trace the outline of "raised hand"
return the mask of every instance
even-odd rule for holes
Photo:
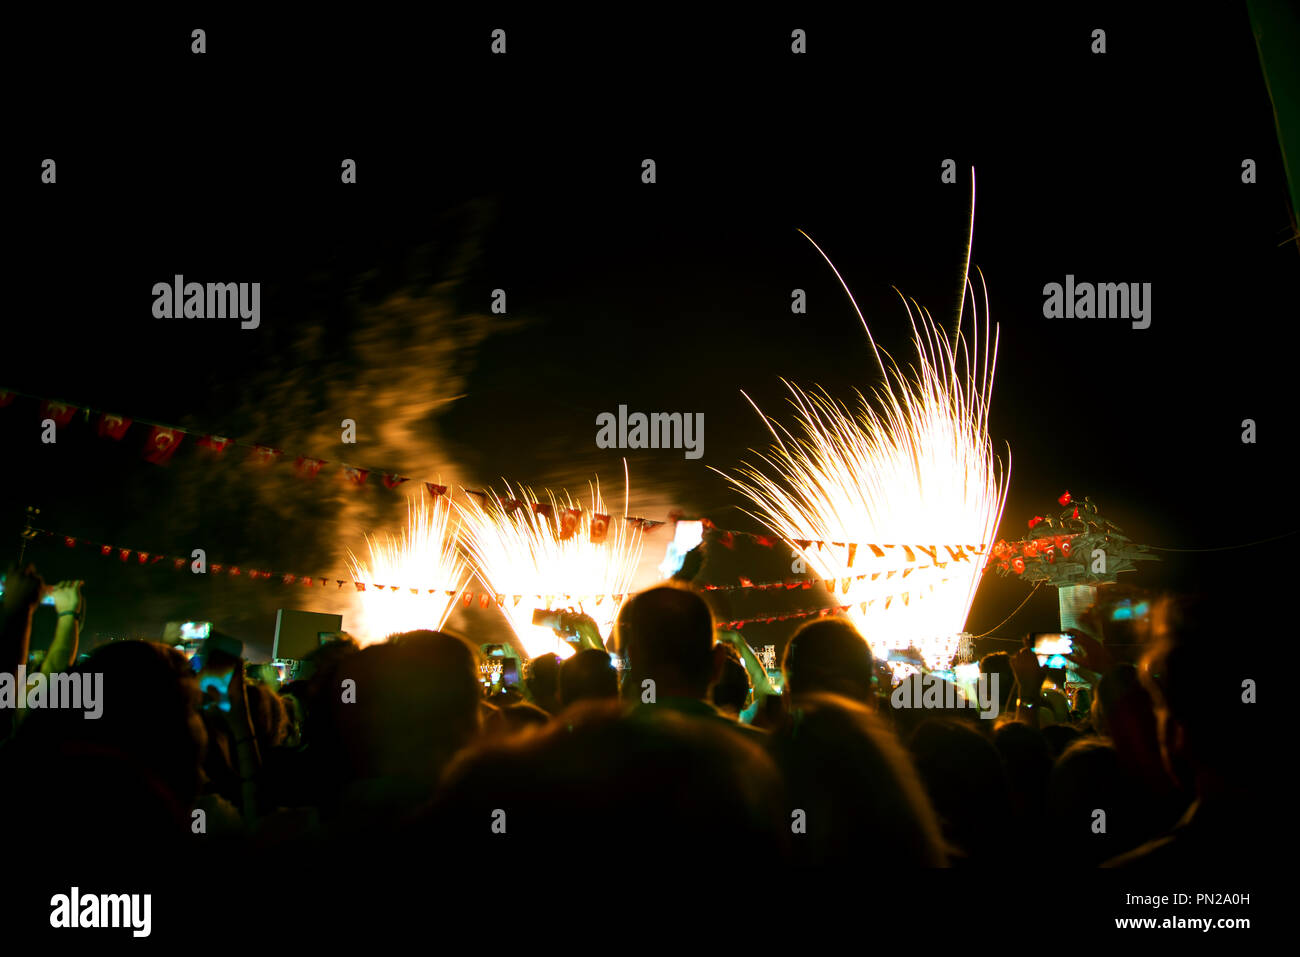
[[[51,591],[56,611],[61,614],[65,612],[73,612],[79,621],[84,617],[85,600],[80,588],[85,582],[77,580],[60,581]]]

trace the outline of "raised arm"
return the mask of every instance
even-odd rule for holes
[[[55,586],[53,593],[55,608],[58,616],[54,638],[41,666],[41,673],[49,675],[66,670],[75,664],[78,650],[81,624],[84,619],[85,601],[81,591],[82,581],[64,581]]]

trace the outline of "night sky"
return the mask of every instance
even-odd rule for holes
[[[10,233],[16,240],[0,356],[0,387],[471,488],[509,481],[579,491],[597,473],[609,497],[622,499],[622,455],[629,459],[633,513],[662,520],[673,507],[757,532],[719,475],[767,444],[764,426],[739,391],[784,418],[782,376],[847,400],[880,381],[865,335],[833,273],[796,229],[805,229],[837,263],[880,343],[904,361],[910,329],[894,286],[947,322],[956,306],[968,224],[970,166],[978,177],[974,251],[1001,336],[990,433],[1013,465],[1001,536],[1015,537],[1065,489],[1091,498],[1138,543],[1199,548],[1251,542],[1293,531],[1293,379],[1300,266],[1271,109],[1245,11],[1227,4],[1177,24],[1110,12],[1015,21],[881,18],[856,26],[793,15],[728,24],[639,12],[636,24],[449,22],[328,27],[155,23],[114,36],[91,29],[24,41],[52,75],[74,62],[99,83],[31,82],[9,124]],[[404,498],[377,485],[349,493],[334,481],[201,458],[189,442],[165,468],[142,461],[143,426],[112,444],[79,419],[47,447],[34,406],[22,400],[0,411],[0,534],[14,556],[25,505],[39,505],[45,528],[169,555],[204,547],[210,560],[344,578],[343,548],[402,521]],[[209,619],[267,654],[278,606],[330,610],[329,599],[253,583],[131,567],[42,540],[27,552],[47,579],[86,578],[89,635],[155,634],[168,619]],[[1295,546],[1295,537],[1250,549],[1165,555],[1127,578],[1155,588],[1252,587],[1258,597]],[[195,282],[262,282],[262,324],[153,319],[151,286],[178,273]],[[596,415],[618,409],[704,413],[705,455],[596,449]],[[1044,319],[1043,284],[1077,281],[1152,283],[1152,327],[1135,331],[1126,320]],[[967,627],[979,633],[996,626],[1029,592],[1021,582],[988,577]],[[1053,628],[1056,597],[1045,588],[1002,633]],[[500,626],[477,609],[451,624],[485,636]],[[208,26],[209,54],[188,53],[192,26]],[[508,29],[507,57],[487,54],[494,26]],[[789,31],[808,30],[809,55],[790,55]],[[358,421],[358,445],[339,445],[341,418]],[[358,185],[338,183],[342,158],[358,161]],[[790,315],[790,290],[807,290],[809,314]],[[507,290],[508,316],[489,314],[490,291]],[[40,161],[58,160],[58,185],[39,183]],[[1108,53],[1091,55],[1089,33],[1106,28]],[[1258,162],[1258,184],[1241,184],[1242,159]],[[1242,419],[1257,420],[1258,444],[1241,443]],[[658,183],[639,181],[643,158],[656,159]],[[939,182],[944,159],[957,161],[957,185]],[[647,544],[654,563],[669,539],[662,529]],[[792,624],[754,637],[784,640]]]

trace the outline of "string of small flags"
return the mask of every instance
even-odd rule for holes
[[[303,575],[208,561],[204,558],[205,574],[220,575],[252,581],[277,581],[281,585],[312,588],[328,588],[332,582],[338,591],[351,584],[357,592],[408,592],[413,595],[445,593],[446,597],[459,597],[467,608],[475,603],[475,593],[479,606],[485,609],[494,604],[503,608],[508,600],[515,607],[525,598],[531,598],[549,608],[562,599],[567,603],[590,600],[597,606],[605,600],[622,601],[626,594],[578,595],[509,595],[489,593],[477,593],[465,586],[457,589],[419,587],[359,581],[352,578],[338,579],[328,575]],[[178,571],[192,565],[197,559],[97,542],[39,528],[30,528],[23,533],[29,538],[43,536],[61,540],[65,547],[74,549],[81,546],[94,551],[101,556],[139,567],[163,565]]]
[[[923,565],[902,569],[892,569],[881,572],[865,573],[841,578],[823,579],[785,579],[774,581],[756,583],[741,575],[739,585],[706,584],[697,586],[698,590],[711,591],[764,590],[785,590],[810,589],[819,584],[824,585],[830,595],[834,595],[838,586],[843,593],[847,594],[853,582],[885,580],[890,580],[897,575],[903,580],[914,572],[934,568],[945,569],[948,563],[942,563],[935,566]]]
[[[901,549],[906,562],[918,561],[917,554],[928,556],[937,567],[945,567],[948,562],[941,562],[939,550],[943,549],[952,562],[969,561],[972,556],[983,556],[989,547],[985,544],[947,545],[923,545],[829,542],[812,539],[788,539],[768,534],[719,529],[711,520],[703,517],[702,522],[705,529],[716,532],[712,541],[725,548],[734,548],[735,538],[746,538],[761,546],[772,547],[785,542],[805,552],[814,547],[819,551],[827,547],[847,549],[846,567],[852,568],[859,552],[870,552],[873,559],[899,555],[896,549]]]
[[[853,603],[812,609],[800,610],[774,615],[762,615],[716,623],[716,629],[721,630],[739,630],[748,624],[782,622],[815,616],[824,617],[847,612],[853,607]],[[856,603],[864,614],[873,606],[879,603],[882,609],[888,610],[896,600],[904,606],[909,606],[912,602],[921,600],[928,594],[934,592],[934,584],[930,583],[928,588],[882,596]],[[938,583],[945,583],[947,578]]]
[[[304,454],[295,454],[269,444],[243,442],[213,433],[135,418],[9,389],[0,389],[0,410],[10,405],[19,397],[37,401],[40,420],[50,420],[60,429],[68,426],[80,412],[88,425],[94,420],[96,434],[103,439],[121,442],[134,425],[150,428],[141,451],[145,460],[156,465],[166,465],[188,437],[196,439],[196,445],[214,456],[222,456],[233,447],[249,450],[245,462],[267,468],[284,461],[292,461],[299,476],[307,480],[315,480],[327,466],[338,467],[338,477],[347,485],[358,488],[367,484],[372,473],[386,489],[395,489],[409,481],[409,477],[395,471],[326,460]],[[649,533],[665,522],[630,516],[625,520]],[[433,497],[450,496],[448,485],[424,481],[425,490]],[[532,502],[532,512],[551,518],[552,505]],[[511,499],[503,501],[508,514],[526,503]],[[465,489],[485,503],[490,495],[487,491]]]

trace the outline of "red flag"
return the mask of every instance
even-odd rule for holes
[[[308,587],[312,585],[312,577],[304,577],[301,581],[303,585]]]
[[[364,583],[358,582],[354,582],[354,585],[357,591],[365,591],[366,589]]]
[[[76,539],[72,537],[65,536],[64,541],[66,547],[71,548],[75,547]]]
[[[140,552],[137,554],[138,562],[141,564],[145,564],[148,562],[149,554],[150,553]]]
[[[409,480],[405,477],[400,476],[390,473],[384,473],[382,477],[383,485],[387,488],[392,489]]]
[[[490,596],[486,593],[480,594],[480,607],[484,609],[488,608],[490,604]]]
[[[178,570],[184,567],[187,559],[181,558],[173,559],[174,568]]]
[[[356,486],[364,485],[368,474],[368,470],[348,466],[344,466],[342,470],[342,476]]]
[[[232,440],[228,438],[214,435],[205,435],[198,443],[200,447],[207,449],[219,455],[225,451],[231,444]]]
[[[219,574],[225,568],[224,564],[217,563],[219,564],[213,564],[209,566],[212,573],[215,574]]]
[[[516,499],[509,499],[503,502],[504,511],[507,516],[524,507],[525,503],[523,501]]]
[[[1072,503],[1071,493],[1067,489],[1058,499],[1059,505],[1066,506]]]
[[[160,465],[164,464],[169,460],[181,443],[183,434],[178,430],[162,426],[153,426],[149,437],[145,444],[144,456],[146,460],[153,464]]]
[[[463,602],[466,607],[468,607],[471,605],[473,596],[471,592],[467,590],[464,594],[463,598]]]
[[[734,548],[734,534],[730,531],[725,531],[717,537],[717,543],[729,549]]]
[[[295,466],[300,475],[306,478],[315,478],[324,464],[326,464],[324,460],[309,458],[303,456],[299,456],[296,461]]]
[[[131,551],[130,549],[119,549],[119,557],[122,562],[128,561]]]
[[[570,508],[565,510],[562,515],[560,537],[563,541],[573,537],[580,525],[582,510],[578,508]]]
[[[238,576],[241,574],[240,569],[236,566],[231,567],[228,574],[234,576]]]
[[[487,492],[480,490],[473,490],[465,489],[466,494],[475,496],[479,499],[480,505],[485,506],[488,498]]]
[[[283,450],[265,446],[255,445],[250,455],[250,459],[261,465],[269,466],[275,463],[283,453]]]
[[[1028,526],[1031,530],[1038,524],[1045,520],[1040,516],[1036,516],[1032,519],[1028,521]]]
[[[446,493],[447,491],[447,486],[426,482],[425,483],[426,488],[431,496],[436,498]]]
[[[282,584],[294,584],[296,580],[296,575],[287,573],[282,575]]]
[[[97,432],[100,437],[116,440],[122,439],[133,420],[119,415],[103,413],[98,420]]]
[[[42,419],[52,419],[58,428],[62,428],[69,424],[72,418],[79,408],[65,403],[49,400],[43,400],[41,404],[40,409]]]
[[[107,545],[100,546],[101,555],[106,556],[110,555],[112,550],[112,546]]]
[[[591,522],[589,538],[592,543],[603,543],[606,539],[610,520],[610,516],[599,514],[593,514]]]

